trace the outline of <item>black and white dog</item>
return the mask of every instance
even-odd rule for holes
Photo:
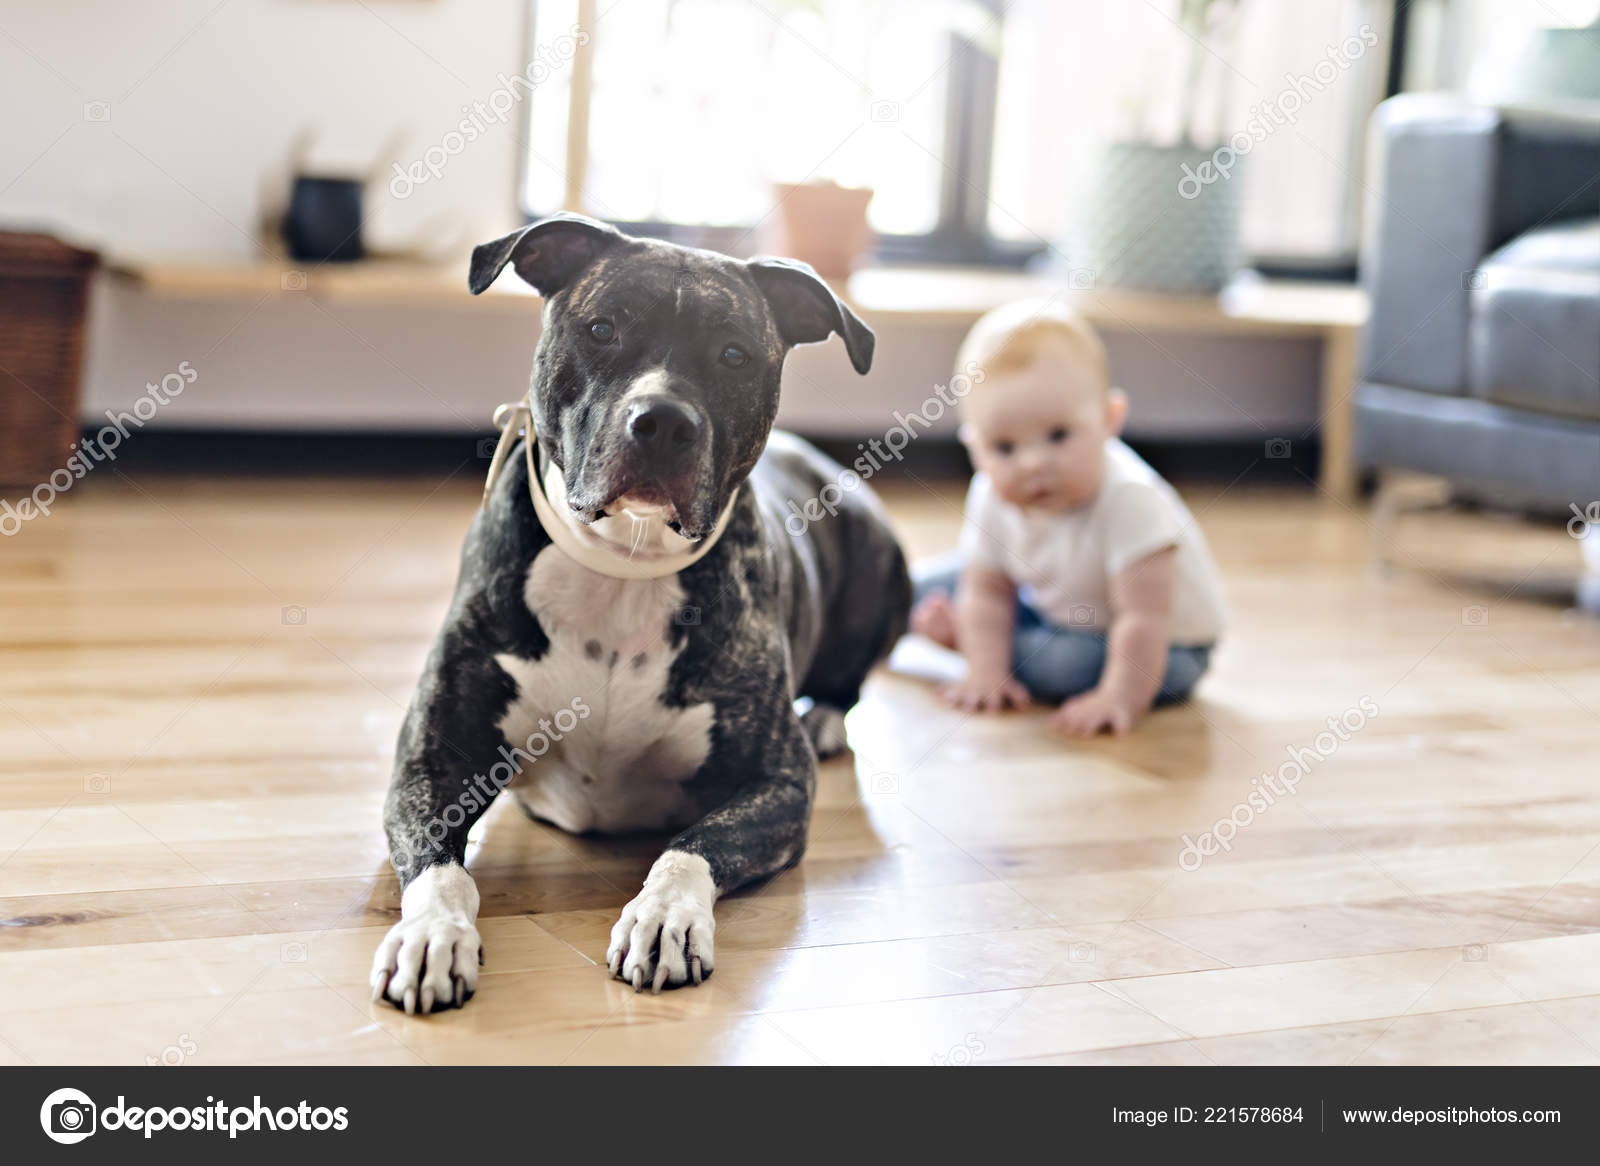
[[[608,969],[637,988],[697,983],[713,970],[714,899],[797,862],[805,846],[818,756],[843,748],[842,713],[857,701],[864,678],[904,631],[911,594],[903,555],[871,491],[799,438],[771,432],[789,348],[839,334],[858,373],[869,370],[875,337],[808,267],[786,260],[746,260],[633,237],[579,216],[556,216],[474,249],[469,288],[483,292],[508,263],[545,298],[530,387],[528,438],[514,443],[516,420],[506,428],[483,506],[466,535],[455,596],[401,730],[385,818],[393,864],[403,883],[402,917],[379,945],[372,972],[373,993],[413,1013],[462,1004],[475,990],[481,955],[476,884],[462,865],[468,831],[503,786],[530,815],[573,832],[677,831],[610,933]],[[794,519],[831,484],[836,512],[809,526]]]

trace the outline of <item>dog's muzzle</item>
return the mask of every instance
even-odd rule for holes
[[[655,516],[688,539],[703,538],[718,515],[711,498],[710,424],[699,409],[680,397],[664,393],[650,393],[627,398],[613,423],[608,438],[595,451],[591,450],[569,485],[572,489],[571,502],[581,521],[588,523],[625,513]]]
[[[683,570],[707,554],[717,544],[733,513],[738,494],[730,498],[708,531],[696,540],[685,540],[681,550],[639,558],[633,552],[625,555],[587,529],[588,523],[574,527],[560,511],[572,509],[559,468],[552,462],[541,469],[535,453],[538,443],[532,422],[532,411],[526,400],[499,406],[494,413],[494,423],[501,431],[486,478],[482,504],[487,506],[511,448],[519,435],[525,435],[524,449],[531,502],[540,522],[558,548],[587,568],[617,578],[657,578]]]

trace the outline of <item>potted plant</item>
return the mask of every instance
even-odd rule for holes
[[[875,192],[870,188],[845,186],[830,180],[775,184],[778,230],[774,248],[777,253],[806,262],[824,278],[843,279],[850,274],[858,258],[869,249],[872,237],[867,218],[867,208]]]
[[[1136,288],[1170,293],[1211,294],[1226,284],[1235,271],[1239,211],[1242,199],[1242,159],[1223,139],[1200,136],[1203,70],[1209,60],[1226,54],[1218,46],[1229,31],[1237,0],[1180,0],[1178,23],[1185,38],[1181,88],[1181,127],[1176,141],[1161,141],[1149,125],[1150,85],[1131,95],[1134,132],[1103,146],[1097,164],[1087,169],[1088,183],[1080,192],[1067,247],[1071,267],[1092,271],[1096,286]],[[1218,109],[1226,109],[1227,75],[1224,69],[1218,83]]]

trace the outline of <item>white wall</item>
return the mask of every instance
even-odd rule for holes
[[[257,224],[299,132],[315,129],[314,165],[335,170],[368,165],[397,132],[406,135],[397,158],[407,164],[457,126],[464,105],[484,100],[527,65],[522,0],[164,0],[0,0],[0,224],[44,226],[118,256],[246,260],[258,254]],[[150,423],[174,427],[355,428],[447,430],[486,428],[489,409],[523,387],[537,321],[501,312],[321,308],[290,297],[197,304],[155,299],[123,284],[102,280],[95,299],[85,390],[85,416],[128,406],[154,381],[188,360],[199,379]],[[1295,432],[1315,417],[1315,345],[1290,342],[1261,347],[1208,343],[1164,343],[1169,354],[1113,339],[1113,364],[1135,398],[1134,431],[1145,434]],[[891,411],[916,408],[946,376],[960,335],[952,329],[885,328],[874,374],[858,382],[836,344],[800,352],[791,360],[783,422],[815,433],[876,435],[892,424]],[[426,237],[453,255],[514,226],[519,121],[513,117],[452,157],[441,176],[398,201],[381,181],[369,202],[369,243],[389,249]],[[1226,389],[1235,404],[1223,403],[1206,383]]]
[[[0,157],[0,215],[7,221],[49,221],[119,253],[210,258],[254,256],[263,182],[280,174],[302,129],[316,132],[312,165],[333,170],[366,167],[397,132],[406,135],[400,154],[409,160],[456,126],[461,106],[498,89],[497,73],[518,71],[524,55],[521,0],[145,0],[0,0],[0,108],[7,110]],[[508,121],[454,157],[442,176],[401,202],[380,194],[370,209],[378,243],[407,240],[426,225],[470,238],[505,228],[512,222],[516,124]],[[105,104],[106,120],[94,115],[93,103]]]

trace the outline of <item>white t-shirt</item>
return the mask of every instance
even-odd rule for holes
[[[1110,579],[1135,562],[1166,547],[1176,547],[1175,582],[1170,632],[1171,643],[1188,646],[1213,644],[1226,623],[1220,575],[1197,523],[1175,490],[1121,440],[1107,441],[1104,477],[1095,498],[1078,508],[1058,515],[1027,512],[999,498],[986,474],[976,474],[968,494],[960,544],[964,561],[1000,572],[1017,584],[1023,599],[1048,621],[1061,627],[1108,628],[1111,620]]]

